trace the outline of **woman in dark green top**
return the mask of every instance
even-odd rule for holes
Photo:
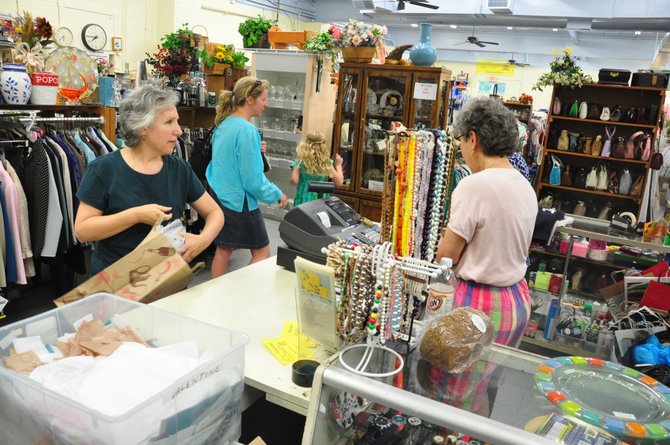
[[[185,233],[185,249],[182,255],[187,263],[208,247],[223,225],[224,219],[222,211],[213,199],[205,190],[187,162],[172,155],[173,149],[182,131],[178,123],[178,114],[176,108],[179,99],[175,93],[149,86],[145,86],[135,90],[120,103],[119,118],[121,132],[128,146],[94,160],[88,167],[77,192],[80,201],[75,222],[75,232],[79,241],[99,241],[92,255],[91,272],[95,274],[132,251],[144,238],[160,215],[165,215],[165,221],[181,217],[187,202],[205,219],[205,225],[200,234]]]

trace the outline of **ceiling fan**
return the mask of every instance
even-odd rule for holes
[[[398,0],[398,3],[397,10],[404,10],[405,8],[405,4],[407,3],[412,5],[424,7],[436,10],[439,9],[439,6],[428,3],[429,0]]]
[[[468,40],[455,44],[458,45],[466,43],[470,43],[478,46],[483,48],[487,45],[499,45],[499,43],[498,42],[486,41],[482,41],[477,38],[479,37],[474,36],[474,26],[473,29],[473,35],[466,38]]]
[[[514,59],[514,54],[513,54],[511,59],[508,59],[508,63],[515,66],[522,67],[526,67],[531,65],[528,63],[520,62]]]

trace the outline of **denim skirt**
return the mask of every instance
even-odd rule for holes
[[[249,211],[246,198],[241,212],[237,212],[221,205],[225,219],[223,228],[214,240],[214,244],[220,247],[239,249],[258,249],[269,245],[269,240],[263,218],[259,208]]]

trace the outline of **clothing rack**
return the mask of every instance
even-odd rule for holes
[[[21,122],[80,122],[88,122],[95,123],[104,124],[105,120],[103,116],[93,117],[81,117],[77,116],[69,117],[39,117],[18,117]]]

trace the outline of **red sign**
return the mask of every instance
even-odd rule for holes
[[[44,72],[37,72],[30,75],[33,86],[53,86],[58,87],[58,75],[56,74]]]

